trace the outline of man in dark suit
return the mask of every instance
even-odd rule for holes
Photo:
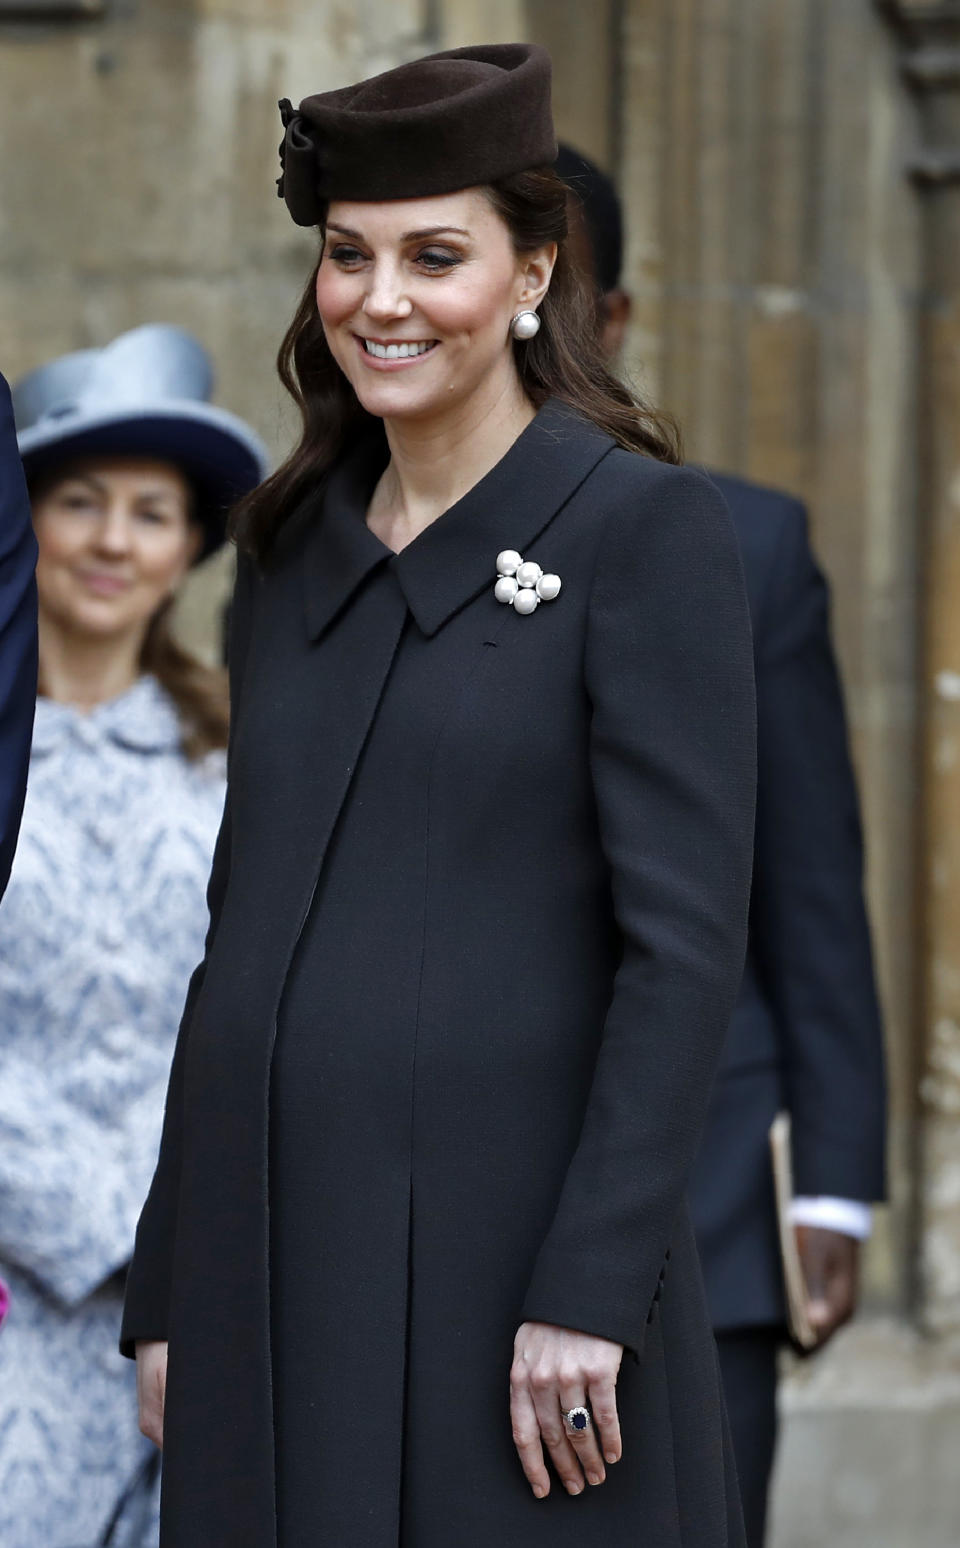
[[[23,803],[37,690],[37,609],[35,579],[36,548],[25,481],[17,447],[9,387],[0,374],[0,896],[5,888],[13,860]]]
[[[693,1212],[732,1426],[750,1548],[761,1548],[775,1444],[777,1359],[788,1334],[768,1135],[778,1110],[791,1116],[795,1195],[792,1216],[808,1291],[808,1314],[821,1345],[852,1315],[856,1305],[859,1242],[870,1233],[869,1202],[883,1197],[885,1104],[882,1041],[862,887],[862,841],[842,698],[829,632],[827,587],[809,548],[805,508],[791,496],[711,472],[727,501],[739,540],[752,616],[758,699],[758,807],[750,937],[745,971],[693,1183]],[[581,260],[598,282],[601,328],[611,360],[617,357],[629,316],[630,298],[620,285],[623,217],[610,180],[577,153],[562,148],[558,170],[576,196],[572,225]]]

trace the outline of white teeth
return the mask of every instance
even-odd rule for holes
[[[421,355],[433,347],[434,340],[405,342],[397,344],[384,345],[368,339],[363,339],[364,350],[376,358],[387,359],[398,359]]]

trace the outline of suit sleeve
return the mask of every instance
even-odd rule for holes
[[[843,703],[829,631],[827,587],[810,551],[803,508],[792,505],[778,548],[757,631],[758,714],[760,728],[756,863],[752,925],[753,949],[777,1018],[794,1149],[795,1192],[871,1201],[883,1196],[885,1104],[882,1037],[862,883],[863,853],[857,794],[849,753]]]
[[[128,1273],[120,1343],[122,1353],[133,1358],[137,1339],[166,1340],[182,1165],[182,1121],[184,1068],[193,1012],[203,984],[206,964],[214,943],[229,879],[231,844],[230,758],[228,749],[228,783],[223,816],[214,851],[207,895],[209,922],[203,958],[190,979],[171,1069],[158,1162],[137,1229],[134,1253]],[[250,563],[241,556],[231,611],[230,661],[231,741],[239,702],[243,668],[249,635],[253,580]]]
[[[25,480],[17,448],[10,395],[6,381],[0,375],[0,897],[8,881],[16,845],[24,797],[37,690],[37,606],[35,577],[36,547]]]
[[[749,618],[737,546],[721,495],[697,473],[663,468],[641,506],[611,517],[600,552],[591,597],[585,669],[592,714],[590,757],[602,845],[608,863],[622,951],[578,1147],[570,1163],[555,1218],[538,1257],[524,1306],[524,1318],[572,1327],[623,1343],[638,1354],[705,1119],[713,1079],[742,973],[752,864],[755,779],[755,703]]]

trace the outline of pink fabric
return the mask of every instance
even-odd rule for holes
[[[10,1304],[10,1299],[8,1290],[6,1285],[2,1279],[0,1279],[0,1326],[2,1326],[8,1312]]]

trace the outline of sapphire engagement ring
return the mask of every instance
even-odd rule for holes
[[[563,1412],[562,1416],[569,1434],[574,1436],[585,1433],[589,1429],[591,1422],[591,1416],[587,1407],[579,1406]]]

